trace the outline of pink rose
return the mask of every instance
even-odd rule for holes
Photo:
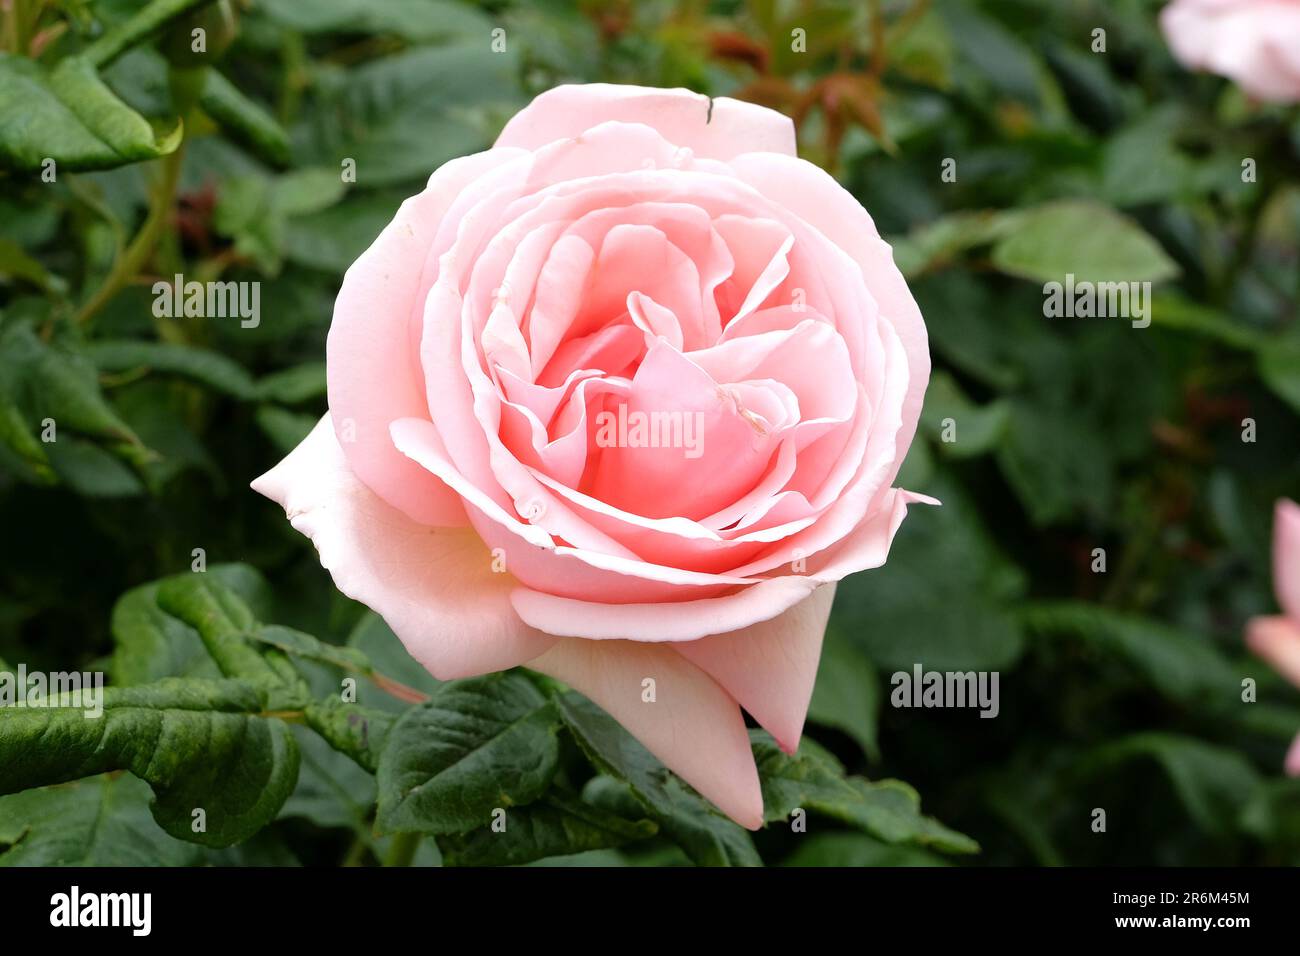
[[[554,88],[510,120],[493,149],[444,164],[349,270],[337,299],[327,350],[330,413],[298,448],[252,487],[283,505],[294,527],[311,538],[340,590],[380,613],[416,658],[439,678],[458,678],[525,664],[571,685],[604,707],[668,766],[743,826],[761,826],[763,806],[741,706],[792,752],[802,732],[836,580],[882,563],[909,503],[924,499],[891,486],[916,427],[929,372],[926,331],[919,310],[867,212],[825,172],[797,158],[791,120],[753,104],[674,90],[591,84]]]
[[[1300,687],[1300,506],[1289,500],[1281,500],[1276,504],[1273,548],[1274,588],[1284,615],[1256,617],[1249,622],[1246,639],[1251,650],[1268,662],[1287,680]],[[1285,771],[1292,776],[1300,776],[1300,736],[1296,736],[1285,759]]]
[[[1253,97],[1263,100],[1285,102],[1300,100],[1300,0],[1175,0],[1161,11],[1160,22],[1168,43],[1179,60],[1189,68],[1209,71],[1232,79]]]

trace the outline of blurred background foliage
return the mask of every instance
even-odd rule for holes
[[[112,652],[111,612],[123,591],[189,567],[193,550],[255,566],[271,581],[269,619],[340,642],[394,645],[381,622],[337,593],[305,540],[246,484],[296,444],[325,409],[323,346],[341,274],[439,163],[487,147],[505,120],[538,92],[565,81],[677,86],[760,101],[797,118],[802,155],[836,174],[891,240],[928,323],[935,368],[921,428],[900,484],[942,498],[943,508],[912,510],[886,566],[840,585],[808,731],[854,771],[914,784],[930,812],[982,844],[959,864],[1300,864],[1300,782],[1279,775],[1283,751],[1300,724],[1300,695],[1246,655],[1240,637],[1248,615],[1273,612],[1269,554],[1272,501],[1300,488],[1300,112],[1251,102],[1224,80],[1184,72],[1167,53],[1152,0],[956,0],[456,3],[449,0],[253,0],[209,9],[211,36],[233,41],[212,68],[188,58],[182,34],[118,48],[113,30],[144,4],[130,0],[4,0],[0,100],[0,384],[0,658],[50,670],[102,666]],[[332,862],[366,855],[351,839],[373,803],[370,777],[324,747],[275,826],[223,862]],[[801,865],[940,863],[940,857],[819,822],[801,837],[777,827],[755,838],[765,862]],[[1044,319],[1042,283],[1070,273],[1154,281],[1153,325],[1137,330],[1121,319]],[[891,708],[889,675],[918,663],[927,669],[1000,671],[1001,714]],[[261,280],[261,321],[154,317],[151,284],[180,272],[186,279]],[[123,826],[148,825],[143,783],[117,779]],[[44,122],[63,146],[52,183],[28,145]],[[682,861],[653,844],[581,858],[601,863]],[[157,833],[146,862],[195,863],[191,848]],[[59,442],[41,443],[38,422],[58,421]],[[1242,702],[1242,679],[1258,681],[1258,702]],[[1094,808],[1106,810],[1106,833],[1093,832]],[[342,158],[355,160],[355,183],[340,176]]]

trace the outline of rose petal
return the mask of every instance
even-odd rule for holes
[[[918,422],[930,371],[928,337],[920,311],[893,259],[891,247],[881,239],[869,214],[834,178],[812,164],[794,157],[753,153],[736,158],[730,163],[739,176],[776,204],[800,216],[857,262],[870,292],[901,341],[908,358],[901,426],[896,437],[897,457],[899,464],[909,446]]]
[[[723,97],[711,98],[685,89],[661,89],[611,84],[563,85],[541,94],[507,123],[495,145],[535,149],[553,141],[574,137],[603,122],[643,123],[659,131],[668,140],[703,157],[725,160],[746,151],[762,151],[795,155],[795,133],[792,121],[782,114],[754,104]]]
[[[1247,625],[1246,642],[1252,652],[1268,663],[1287,680],[1300,688],[1300,625],[1288,617],[1278,616],[1260,616],[1250,619]]]
[[[610,604],[560,596],[521,586],[512,593],[511,601],[520,617],[532,626],[558,636],[580,637],[595,641],[622,639],[648,643],[693,641],[711,635],[733,632],[779,615],[811,594],[818,582],[805,577],[791,575],[766,579],[725,596],[677,602]]]
[[[1274,588],[1280,605],[1287,615],[1300,625],[1300,507],[1293,501],[1283,499],[1276,502],[1274,518],[1273,564]]]
[[[369,490],[351,470],[327,414],[290,455],[251,484],[254,490],[282,504],[294,528],[310,538],[340,591],[372,608],[384,618],[414,658],[440,679],[460,678],[512,667],[545,651],[553,639],[524,625],[510,607],[508,595],[515,582],[508,574],[492,572],[492,556],[473,530],[434,528],[419,524]]]
[[[443,526],[463,526],[466,520],[458,498],[441,482],[395,450],[388,434],[388,424],[397,417],[429,417],[419,359],[420,322],[428,286],[422,286],[422,270],[438,229],[460,190],[489,170],[524,154],[520,151],[484,152],[449,162],[433,174],[426,189],[403,203],[393,220],[346,272],[336,303],[327,342],[327,370],[329,401],[335,423],[343,430],[345,455],[358,477],[379,496],[421,523]]]
[[[1293,777],[1300,777],[1300,734],[1297,734],[1290,746],[1284,760],[1284,770],[1287,775]]]
[[[823,637],[835,593],[835,584],[818,588],[810,596],[778,616],[736,632],[673,645],[674,649],[714,678],[761,725],[768,730],[786,753],[796,752],[817,674]]]
[[[709,676],[669,648],[623,641],[602,642],[563,640],[526,666],[569,684],[603,708],[667,766],[739,824],[755,830],[763,824],[763,806],[759,780],[744,722],[736,702]],[[646,679],[654,680],[654,701],[645,701]]]

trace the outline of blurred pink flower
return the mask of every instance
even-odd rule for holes
[[[1252,651],[1268,662],[1288,680],[1300,688],[1300,507],[1295,502],[1283,499],[1276,503],[1273,552],[1274,586],[1279,603],[1285,613],[1278,616],[1264,616],[1253,618],[1248,624],[1246,640]],[[1286,772],[1292,776],[1300,776],[1300,735],[1290,746],[1285,762]]]
[[[1287,102],[1300,101],[1300,0],[1175,0],[1161,11],[1160,22],[1168,43],[1179,60],[1189,68],[1211,72],[1231,79],[1250,95],[1260,100]]]

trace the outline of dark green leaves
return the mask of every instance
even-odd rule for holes
[[[1178,275],[1178,267],[1154,239],[1135,222],[1101,203],[1086,201],[1065,201],[1024,208],[993,211],[956,213],[926,225],[896,242],[896,260],[905,275],[912,276],[950,264],[959,256],[982,246],[991,246],[991,262],[997,269],[1010,275],[1039,282],[1063,282],[1067,274],[1073,274],[1078,282],[1162,281]]]
[[[8,798],[23,823],[0,829],[0,858],[10,843],[13,861],[75,862],[72,837],[93,805],[115,816],[106,838],[120,825],[139,827],[140,800],[117,803],[111,772],[128,771],[151,786],[153,818],[171,838],[224,848],[249,839],[278,818],[291,816],[350,831],[360,854],[403,862],[421,833],[438,837],[418,860],[438,856],[448,865],[512,865],[634,845],[678,846],[691,860],[704,865],[762,865],[750,836],[669,772],[615,721],[586,699],[515,671],[440,684],[417,667],[378,617],[364,617],[347,646],[336,645],[294,628],[262,623],[270,602],[264,580],[247,565],[215,565],[207,571],[182,573],[129,591],[114,610],[115,681],[99,698],[61,698],[46,706],[0,709],[0,793],[52,793],[67,801],[67,822],[45,821],[23,797]],[[838,763],[809,742],[797,758],[788,758],[764,735],[754,737],[770,821],[783,818],[796,804],[889,843],[924,845],[956,853],[972,850],[970,842],[921,814],[916,793],[896,780],[877,783],[846,777]],[[158,834],[157,854],[176,863],[195,861]],[[869,743],[871,731],[850,717],[846,727]],[[74,789],[35,789],[80,780]],[[114,844],[104,856],[131,858]],[[566,733],[578,746],[561,746]]]
[[[1177,266],[1156,242],[1131,221],[1102,205],[1086,202],[1061,202],[1040,207],[1019,216],[1014,228],[993,247],[992,260],[995,266],[1007,273],[1040,282],[1063,282],[1066,274],[1073,274],[1078,282],[1161,281],[1177,275]]]
[[[920,799],[915,790],[901,781],[891,780],[872,782],[856,777],[846,777],[843,768],[834,757],[809,741],[805,741],[796,755],[785,755],[766,732],[751,730],[751,739],[763,789],[766,821],[787,821],[797,809],[820,814],[857,828],[888,844],[908,843],[956,853],[975,853],[980,848],[973,840],[920,813]]]
[[[880,680],[869,657],[840,633],[838,628],[830,628],[825,636],[821,661],[808,714],[809,722],[839,729],[850,735],[859,745],[867,756],[874,760],[879,758],[878,724],[881,701]]]
[[[505,819],[506,829],[498,833],[487,827],[439,840],[446,865],[514,865],[546,858],[615,847],[649,838],[659,829],[650,819],[630,820],[572,797],[556,793],[537,802],[508,813]]]
[[[132,429],[103,396],[94,366],[79,350],[70,335],[51,341],[43,337],[32,323],[16,319],[0,325],[0,446],[0,451],[17,457],[31,478],[48,483],[60,475],[75,483],[86,467],[86,455],[97,456],[90,465],[99,464],[102,469],[112,467],[110,455],[138,469],[153,458]],[[118,481],[135,482],[131,471],[118,468]],[[128,489],[139,490],[137,482]]]
[[[211,846],[226,846],[249,837],[272,819],[297,782],[298,752],[285,724],[260,717],[265,699],[246,683],[235,681],[205,681],[168,678],[148,686],[104,690],[101,716],[89,715],[83,706],[39,707],[12,710],[0,719],[0,792],[13,793],[39,785],[73,780],[111,770],[129,770],[154,787],[154,818],[170,835]]]
[[[257,155],[277,166],[286,166],[290,158],[290,145],[287,133],[274,118],[259,104],[248,97],[215,69],[207,73],[199,102],[204,111],[238,141],[246,146]]]
[[[112,27],[87,48],[84,55],[88,61],[101,69],[127,49],[140,43],[170,22],[207,5],[214,0],[154,0],[139,9],[131,16]]]
[[[460,832],[492,821],[493,812],[528,803],[542,795],[555,771],[558,758],[558,716],[543,694],[522,675],[500,674],[441,686],[427,702],[411,709],[394,725],[379,763],[379,825],[383,830],[442,834]]]
[[[1149,732],[1137,734],[1097,748],[1085,757],[1077,771],[1083,776],[1112,772],[1118,764],[1138,760],[1153,760],[1166,775],[1173,791],[1187,814],[1203,832],[1222,837],[1232,834],[1239,826],[1241,813],[1260,795],[1261,776],[1242,755],[1232,750],[1212,745],[1199,740],[1161,732]]]
[[[154,158],[174,151],[180,142],[182,130],[178,122],[159,130],[119,100],[100,79],[88,59],[72,57],[48,71],[31,60],[0,53],[0,114],[7,118],[0,132],[0,165],[24,171],[40,171],[47,160],[53,160],[59,168],[70,170],[102,169]]]
[[[657,821],[662,832],[680,846],[695,863],[702,865],[762,865],[747,831],[721,815],[672,774],[614,720],[585,698],[575,694],[566,694],[557,703],[566,725],[588,757],[603,772],[624,783],[633,800],[630,805],[640,804]],[[620,789],[606,785],[597,788],[596,797],[605,799],[602,805],[621,804],[620,809],[629,810],[628,800],[619,801]]]
[[[49,866],[182,866],[197,863],[201,851],[195,845],[172,838],[158,826],[148,809],[150,794],[148,785],[129,775],[105,775],[67,784],[0,796],[0,866],[44,867]]]
[[[440,47],[414,47],[389,57],[370,61],[351,71],[338,99],[332,106],[338,119],[314,129],[309,154],[324,164],[328,156],[336,173],[340,156],[354,160],[357,186],[364,189],[426,179],[431,171],[449,159],[482,149],[490,142],[492,130],[482,119],[482,112],[490,106],[513,106],[516,95],[512,74],[517,61],[512,53],[494,54],[487,49],[488,34]]]
[[[111,680],[118,685],[141,684],[171,676],[219,677],[221,672],[207,654],[198,632],[181,620],[165,612],[158,604],[158,590],[161,582],[152,582],[129,591],[121,597],[114,608],[111,625],[115,646],[111,669]],[[255,570],[245,565],[212,565],[206,572],[243,599],[248,605],[263,606],[266,599],[266,583]]]
[[[965,671],[1008,667],[1020,654],[1024,643],[1020,625],[1010,611],[1025,587],[1023,573],[1000,552],[981,523],[971,501],[950,478],[932,484],[926,489],[944,503],[940,508],[913,506],[891,549],[888,563],[882,568],[846,579],[837,588],[836,617],[841,635],[867,653],[882,671],[909,670],[919,661],[928,669]],[[942,581],[945,599],[937,600],[934,581]]]

